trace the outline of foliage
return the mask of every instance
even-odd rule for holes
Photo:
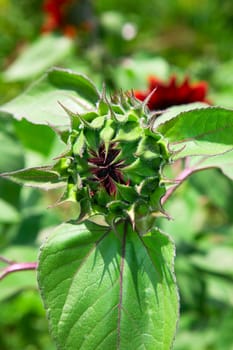
[[[172,344],[178,316],[177,294],[173,273],[173,261],[174,251],[169,239],[156,229],[156,217],[165,214],[159,203],[167,188],[163,186],[162,170],[165,164],[169,165],[170,159],[178,159],[186,157],[199,157],[199,162],[212,159],[217,155],[229,152],[232,148],[232,111],[221,108],[207,107],[182,111],[182,107],[174,113],[166,113],[153,123],[153,111],[151,114],[145,104],[135,99],[133,95],[117,95],[109,101],[104,92],[100,94],[92,82],[82,75],[59,69],[53,69],[48,72],[47,77],[31,87],[36,97],[46,85],[51,86],[53,93],[63,95],[67,88],[73,90],[78,98],[75,102],[80,112],[73,112],[64,105],[60,106],[70,117],[70,126],[66,127],[56,116],[50,116],[50,120],[62,141],[68,144],[67,149],[52,166],[41,167],[4,173],[3,176],[18,182],[48,189],[65,185],[65,190],[58,204],[69,214],[70,224],[62,225],[53,233],[42,247],[38,267],[40,289],[48,314],[52,334],[59,348],[70,349],[77,345],[90,349],[115,347],[123,349],[130,346],[128,336],[134,334],[135,343],[130,342],[133,348],[137,348],[146,343],[147,348],[170,348]],[[29,98],[19,98],[21,105],[26,108],[23,115],[31,122],[38,123],[38,110],[30,108],[32,95],[28,89]],[[2,110],[12,114],[18,119],[17,100],[2,106]],[[50,110],[54,102],[51,98],[43,108]],[[184,172],[190,175],[194,168],[185,167]],[[194,256],[194,264],[201,264],[200,258]],[[218,164],[214,161],[214,165],[221,168],[221,157]]]
[[[0,162],[0,199],[0,267],[3,272],[21,262],[36,265],[40,246],[38,274],[40,290],[49,318],[49,329],[58,347],[68,349],[79,347],[86,349],[101,348],[137,349],[143,342],[146,348],[169,349],[172,343],[175,350],[198,349],[227,350],[232,348],[232,245],[233,241],[232,202],[233,155],[232,146],[232,50],[231,2],[207,1],[150,2],[114,1],[82,2],[82,10],[76,18],[72,30],[69,25],[74,19],[75,10],[65,15],[61,30],[46,35],[41,33],[46,19],[42,10],[42,1],[28,1],[0,0],[1,64],[0,89],[1,94],[0,123],[1,157]],[[35,271],[11,272],[0,281],[0,307],[3,315],[0,325],[0,348],[4,350],[33,349],[56,349],[49,334],[43,306],[39,296]],[[200,80],[208,81],[209,93],[201,98],[214,106],[203,103],[195,103],[171,107],[165,110],[147,111],[148,99],[142,104],[134,99],[131,92],[116,95],[116,91],[136,90],[150,93],[147,87],[149,75],[166,88],[174,78],[179,88],[187,77],[189,88],[200,87]],[[174,245],[176,249],[175,271],[180,298],[180,318],[174,343],[173,339],[177,322],[177,294],[174,276]],[[152,171],[158,178],[141,180]],[[102,172],[102,167],[108,168],[107,178]],[[74,159],[78,160],[82,168],[76,166]],[[69,69],[49,68],[53,65]],[[103,183],[98,193],[98,182]]]

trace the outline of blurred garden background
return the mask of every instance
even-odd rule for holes
[[[233,109],[233,2],[229,0],[168,0],[164,1],[154,0],[147,1],[141,0],[62,0],[0,0],[0,104],[4,104],[21,93],[52,66],[64,67],[86,74],[101,88],[104,81],[108,92],[127,90],[146,91],[148,87],[148,78],[154,76],[165,84],[174,76],[179,85],[186,79],[193,85],[205,81],[205,96],[211,104]],[[179,188],[165,207],[174,220],[158,219],[158,225],[174,239],[177,249],[175,266],[181,299],[181,317],[174,346],[174,350],[233,350],[233,194],[232,169],[226,178],[219,170],[211,169],[191,176],[189,180]],[[64,214],[55,208],[45,209],[50,206],[58,194],[51,192],[42,192],[0,179],[0,256],[17,261],[36,261],[40,245],[53,227],[65,219]],[[8,275],[0,281],[0,350],[51,350],[55,348],[48,331],[48,326],[37,286],[35,271],[26,271]],[[52,163],[52,159],[63,150],[63,146],[54,132],[45,125],[34,125],[24,119],[19,120],[13,119],[8,114],[0,112],[0,172],[12,171],[20,168]],[[49,147],[42,142],[45,137],[49,142]],[[178,163],[173,170],[175,174],[179,169]],[[5,262],[0,260],[0,267],[4,268]]]

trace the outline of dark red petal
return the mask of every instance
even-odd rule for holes
[[[103,186],[104,184],[104,187],[108,193],[108,194],[113,195],[115,195],[117,190],[116,186],[112,178],[108,176],[108,178],[104,181]]]
[[[206,83],[205,82],[201,82],[197,84],[196,83],[193,87],[192,94],[192,100],[204,101],[206,96],[208,87]]]
[[[207,93],[207,83],[201,82],[195,84],[191,84],[188,77],[185,78],[183,82],[179,85],[177,82],[177,77],[174,75],[169,78],[168,83],[162,83],[160,80],[153,76],[149,76],[149,86],[147,92],[135,91],[135,97],[143,101],[146,100],[145,99],[154,88],[156,88],[155,93],[151,97],[148,103],[149,109],[154,110],[165,109],[171,106],[201,101],[202,102],[210,103],[205,97]]]
[[[163,86],[163,85],[162,81],[157,78],[158,77],[153,76],[149,76],[148,80],[149,84],[149,90],[152,91],[156,88],[160,87],[158,86]]]
[[[124,167],[124,160],[120,160],[116,161],[117,156],[120,154],[120,150],[116,148],[117,144],[113,143],[109,145],[109,149],[107,155],[106,152],[105,145],[103,144],[100,145],[98,152],[92,151],[94,150],[89,151],[91,155],[95,156],[90,158],[89,157],[88,162],[91,166],[90,171],[94,176],[93,181],[99,181],[100,183],[106,190],[110,195],[115,195],[117,190],[116,186],[116,182],[127,185],[127,184],[124,180],[123,175],[120,169]]]
[[[104,161],[102,158],[94,157],[96,158],[90,158],[89,157],[88,162],[93,164],[94,165],[103,165]]]
[[[146,91],[146,93],[139,91],[135,90],[137,91],[134,91],[134,94],[135,98],[136,98],[141,101],[144,101],[145,97],[146,98],[148,94]]]
[[[106,164],[111,164],[118,155],[119,155],[120,151],[119,149],[110,149],[107,155],[106,162]]]

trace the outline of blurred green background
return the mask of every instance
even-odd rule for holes
[[[4,103],[19,94],[47,69],[53,65],[70,68],[86,74],[100,87],[105,80],[108,90],[121,89],[146,89],[147,77],[153,74],[165,80],[173,73],[181,79],[188,75],[192,81],[205,80],[209,83],[209,98],[213,103],[233,109],[233,2],[229,0],[190,0],[164,1],[124,0],[74,1],[75,10],[72,17],[68,10],[63,25],[45,36],[41,29],[46,20],[46,13],[42,10],[43,0],[0,0],[0,103]],[[181,318],[174,346],[174,350],[233,350],[233,183],[219,171],[213,169],[193,175],[175,194],[165,208],[174,220],[159,219],[158,225],[173,237],[177,248],[176,271],[181,297]],[[0,255],[18,261],[36,261],[40,245],[50,230],[63,220],[62,214],[55,209],[45,210],[56,199],[57,193],[42,193],[34,189],[22,188],[16,184],[0,179]],[[35,271],[16,273],[8,276],[0,282],[0,350],[51,350],[55,348],[50,338],[42,304],[37,288]],[[1,113],[0,124],[0,172],[11,171],[21,168],[49,163],[63,148],[55,134],[46,126],[34,126],[25,120],[17,121]],[[67,37],[67,28],[71,25],[76,28],[75,35]],[[46,137],[49,146],[45,148],[43,141]],[[6,266],[0,262],[0,268]]]

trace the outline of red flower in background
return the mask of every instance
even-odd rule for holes
[[[167,84],[163,82],[154,76],[150,76],[149,79],[149,86],[147,91],[135,91],[134,95],[138,100],[144,101],[151,92],[156,89],[150,98],[149,102],[147,104],[150,110],[162,110],[174,105],[178,105],[190,103],[195,102],[201,102],[210,103],[206,98],[208,87],[207,83],[203,81],[196,83],[189,83],[189,77],[185,78],[183,82],[179,84],[176,76],[172,76]]]
[[[67,7],[73,0],[45,0],[43,6],[43,10],[46,16],[44,26],[43,24],[42,31],[46,32],[50,32],[58,29],[63,27],[64,25]]]
[[[42,32],[48,33],[49,32],[60,31],[65,35],[70,37],[74,37],[78,31],[90,32],[93,28],[93,22],[91,10],[91,5],[88,1],[80,0],[44,0],[43,7],[43,11],[45,15],[45,19],[44,23],[42,27]]]

